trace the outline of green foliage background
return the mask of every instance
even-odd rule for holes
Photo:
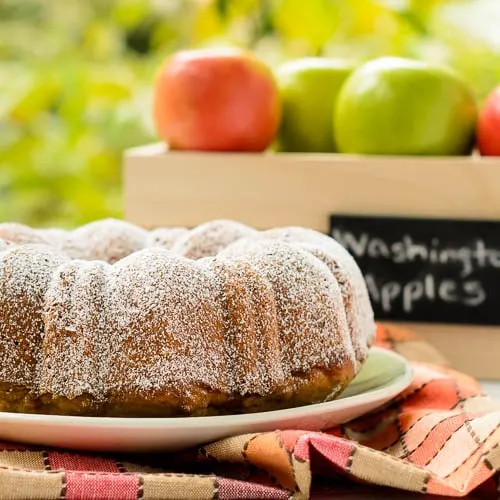
[[[151,85],[157,67],[171,51],[185,47],[232,43],[251,48],[270,64],[275,65],[289,58],[318,54],[361,60],[384,54],[402,55],[443,62],[459,69],[474,87],[480,100],[500,81],[500,1],[494,0],[84,0],[0,0],[0,220],[15,220],[38,226],[56,225],[71,226],[100,217],[121,215],[121,160],[124,149],[156,140],[151,121]]]

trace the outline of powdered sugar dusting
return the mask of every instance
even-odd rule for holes
[[[372,344],[375,333],[375,327],[374,316],[365,282],[361,272],[353,257],[336,241],[330,237],[309,229],[297,227],[289,227],[268,230],[260,233],[257,238],[283,241],[306,250],[326,264],[336,279],[341,289],[343,300],[351,337],[356,353],[356,358],[361,362],[367,357],[368,346]],[[236,244],[243,246],[246,244],[243,240]]]
[[[40,345],[44,334],[43,317],[45,294],[47,288],[57,267],[67,260],[64,255],[47,246],[28,244],[19,247],[11,246],[0,253],[0,381],[4,382],[24,384],[30,391],[33,387],[35,375],[38,371],[37,365],[40,357]]]
[[[51,233],[47,230],[30,230],[60,249],[22,243],[33,236],[27,229],[12,228],[13,247],[0,252],[0,282],[4,315],[0,328],[0,382],[25,384],[35,395],[44,393],[56,398],[89,398],[96,412],[142,404],[169,405],[190,413],[238,396],[265,396],[294,393],[294,377],[315,369],[357,371],[356,361],[364,360],[373,325],[373,315],[356,264],[341,246],[316,232],[293,228],[260,232],[231,221],[215,221],[189,231],[181,228],[146,231],[131,224],[106,219],[72,231]],[[0,249],[9,245],[0,241]]]
[[[171,249],[175,242],[182,236],[186,235],[189,231],[187,228],[157,228],[150,231],[147,240],[147,247],[160,247],[168,249]]]
[[[182,399],[187,407],[195,406],[197,395],[195,388],[203,385],[220,392],[228,392],[227,372],[222,340],[223,336],[222,313],[216,300],[217,294],[215,281],[200,268],[197,263],[175,255],[163,249],[151,249],[134,254],[112,267],[108,276],[107,288],[107,327],[112,345],[105,375],[106,384],[112,399],[120,399],[124,394],[135,393],[145,397],[170,397]]]
[[[45,333],[43,344],[43,354],[40,366],[40,376],[39,389],[41,393],[47,392],[71,398],[87,394],[101,400],[104,394],[101,375],[110,341],[109,337],[103,342],[106,331],[104,301],[107,264],[99,261],[85,261],[73,260],[62,265],[55,271],[45,297],[44,319]]]
[[[146,247],[147,241],[147,231],[127,222],[110,219],[100,220],[81,227],[70,233],[64,245],[63,250],[71,257],[76,259],[95,260],[103,260],[110,263],[115,262],[133,253]]]
[[[244,237],[254,235],[256,231],[242,224],[233,221],[221,220],[216,220],[198,226],[178,238],[172,246],[172,250],[176,253],[192,259],[197,259],[209,256],[214,256],[220,251],[233,242],[238,240]]]
[[[57,228],[48,228],[46,229],[38,229],[34,230],[38,236],[42,237],[45,243],[56,248],[61,250],[66,246],[67,242],[70,232],[66,230]]]
[[[246,261],[237,261],[217,257],[204,259],[197,262],[209,276],[214,276],[218,289],[218,308],[223,314],[224,337],[223,342],[226,359],[226,368],[231,375],[228,381],[231,392],[246,395],[256,394],[261,395],[273,393],[279,387],[285,385],[290,369],[283,363],[282,346],[276,333],[278,329],[278,317],[273,289],[269,281]]]
[[[38,243],[43,244],[51,244],[39,231],[22,224],[12,222],[10,223],[0,223],[0,238],[5,241],[17,244],[34,244]]]
[[[221,256],[246,261],[271,283],[276,304],[279,324],[280,344],[284,348],[282,362],[289,371],[308,371],[314,366],[326,367],[354,363],[354,356],[340,290],[335,278],[324,264],[305,251],[280,241],[267,241],[263,239],[243,242],[227,249]]]

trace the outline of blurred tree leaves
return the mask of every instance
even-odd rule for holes
[[[151,91],[153,77],[161,61],[172,51],[189,46],[204,46],[230,43],[250,47],[271,64],[295,57],[318,54],[362,60],[384,54],[405,55],[451,64],[468,79],[481,99],[500,81],[500,30],[500,2],[495,0],[69,0],[0,0],[0,220],[17,220],[36,225],[74,225],[99,217],[121,215],[121,159],[126,148],[155,140],[151,119]]]
[[[323,52],[323,47],[335,34],[338,30],[340,22],[341,8],[342,0],[308,0],[305,2],[302,0],[279,0],[276,4],[274,12],[275,18],[275,23],[278,32],[284,40],[291,39],[298,39],[307,42],[310,48],[312,53],[319,55]]]

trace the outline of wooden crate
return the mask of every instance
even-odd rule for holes
[[[125,216],[127,220],[147,227],[164,226],[194,226],[211,219],[230,218],[261,229],[279,226],[296,225],[308,227],[326,233],[329,229],[329,216],[334,213],[464,219],[481,219],[500,220],[500,159],[473,157],[362,157],[350,155],[310,154],[254,154],[169,152],[159,143],[126,151],[124,164]],[[419,324],[409,325],[440,349],[456,368],[481,378],[500,379],[500,327],[486,327],[471,325]]]

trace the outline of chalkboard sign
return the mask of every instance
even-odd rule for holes
[[[427,219],[333,215],[330,221],[330,235],[338,241],[352,254],[363,272],[377,319],[418,322],[461,323],[484,325],[500,325],[500,222],[490,221]]]

